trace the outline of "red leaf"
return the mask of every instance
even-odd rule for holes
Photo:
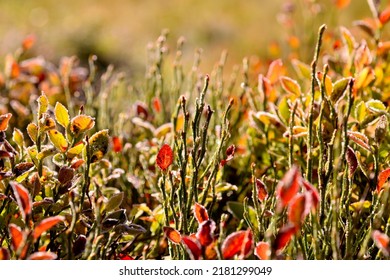
[[[358,166],[358,161],[355,153],[353,149],[349,146],[348,147],[346,154],[346,160],[348,164],[349,168],[349,177],[351,178],[356,170]]]
[[[297,166],[293,166],[285,175],[279,183],[278,182],[276,193],[277,191],[277,196],[280,201],[280,205],[284,207],[285,206],[289,203],[289,202],[295,195],[298,192],[301,180],[301,175]]]
[[[378,194],[382,189],[384,185],[390,176],[390,168],[388,168],[380,172],[378,176],[377,190]]]
[[[216,226],[214,221],[210,220],[206,220],[199,225],[198,230],[196,236],[201,245],[205,247],[209,245],[213,242],[214,238],[214,233]]]
[[[42,233],[50,229],[57,224],[65,219],[63,216],[53,216],[55,217],[50,217],[43,220],[34,228],[33,235],[34,242],[40,237]]]
[[[296,226],[299,227],[307,215],[310,211],[311,205],[311,196],[309,192],[305,193],[307,194],[297,194],[291,201],[289,205],[288,214],[288,220]]]
[[[122,151],[123,149],[123,147],[122,142],[120,138],[116,136],[114,136],[113,138],[112,136],[113,148],[114,152],[118,153]]]
[[[256,184],[257,194],[259,201],[264,201],[268,196],[268,194],[267,189],[265,185],[260,179],[256,179]]]
[[[306,180],[303,179],[302,181],[303,185],[308,192],[309,192],[311,196],[311,200],[312,202],[313,208],[317,208],[319,204],[320,200],[320,197],[318,192],[316,188]]]
[[[270,247],[268,243],[266,242],[260,242],[256,244],[255,251],[255,255],[261,260],[268,260],[270,256],[271,252],[270,251]]]
[[[230,234],[224,241],[221,248],[222,254],[224,259],[230,259],[234,257],[235,255],[240,254],[240,258],[244,258],[250,254],[253,246],[252,233],[249,229],[245,231],[243,230]]]
[[[193,239],[189,237],[183,236],[182,239],[182,244],[183,242],[185,246],[192,260],[198,260],[200,259],[202,255],[201,246],[198,241]]]
[[[234,156],[236,148],[235,145],[230,145],[226,150],[226,155],[227,155],[226,159],[221,160],[220,164],[222,167],[228,162],[232,160]]]
[[[20,210],[24,219],[26,219],[26,215],[27,216],[31,214],[32,207],[32,203],[30,195],[25,187],[15,182],[10,182],[12,188]]]
[[[172,164],[173,160],[173,152],[171,148],[168,144],[164,144],[161,148],[157,155],[157,164],[162,171],[164,171]]]
[[[181,242],[182,238],[180,232],[170,227],[163,227],[163,230],[167,238],[171,241],[176,244],[179,244]]]
[[[123,253],[120,253],[118,256],[119,259],[122,260],[134,260],[134,258],[130,256]]]
[[[9,224],[9,230],[11,238],[11,242],[13,250],[16,251],[23,245],[25,239],[25,235],[22,231],[21,228],[14,224]]]
[[[379,16],[379,20],[383,26],[385,24],[390,20],[390,6],[389,6],[382,11]]]
[[[0,260],[9,260],[10,258],[10,254],[8,250],[8,249],[1,247],[0,250]]]
[[[385,234],[377,230],[374,230],[372,234],[372,237],[377,247],[381,250],[383,254],[387,257],[390,255],[390,249],[389,244],[390,238]]]
[[[57,255],[55,253],[49,252],[37,252],[35,253],[34,253],[28,257],[28,260],[53,260],[57,259]]]
[[[198,203],[195,203],[194,208],[194,213],[195,217],[197,220],[199,224],[207,220],[209,220],[209,216],[207,211],[205,207]]]
[[[293,235],[297,232],[297,228],[293,224],[289,224],[284,226],[279,230],[279,231],[275,239],[274,246],[273,246],[275,251],[278,253],[289,243]]]

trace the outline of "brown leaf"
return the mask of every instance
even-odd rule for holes
[[[163,229],[164,233],[169,240],[176,244],[179,244],[181,242],[182,238],[180,232],[170,227],[166,227],[166,225]]]
[[[199,224],[207,220],[209,220],[209,216],[207,211],[205,207],[200,204],[196,202],[194,205],[194,213],[195,217],[197,220]]]
[[[358,161],[355,153],[353,149],[349,146],[348,147],[346,154],[346,160],[348,164],[349,170],[349,176],[351,179],[356,170],[358,166]]]
[[[258,200],[260,201],[264,201],[268,196],[268,194],[267,189],[265,185],[260,179],[256,179],[256,185]]]
[[[221,247],[222,254],[224,259],[230,259],[234,257],[235,255],[240,254],[241,257],[244,258],[250,254],[253,246],[252,233],[249,229],[245,231],[244,230],[238,231],[231,234],[225,239]]]
[[[35,242],[41,235],[43,233],[50,229],[54,226],[60,222],[64,221],[66,219],[62,216],[53,216],[55,217],[50,217],[43,220],[36,226],[35,227],[33,233],[33,238]]]
[[[171,148],[168,144],[164,144],[159,151],[157,155],[157,159],[156,160],[157,164],[162,171],[166,171],[169,166],[173,163],[173,152]]]
[[[24,219],[31,214],[32,207],[32,203],[30,195],[26,188],[24,187],[20,184],[16,182],[10,182],[12,188],[16,199],[20,210]]]

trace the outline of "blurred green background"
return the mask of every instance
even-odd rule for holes
[[[31,55],[37,54],[55,62],[62,56],[77,55],[85,62],[90,54],[96,54],[103,65],[110,63],[131,73],[142,71],[146,60],[146,44],[155,41],[163,29],[169,29],[169,45],[174,48],[176,40],[182,35],[186,39],[184,60],[192,61],[192,57],[196,48],[203,49],[202,67],[209,67],[219,60],[220,53],[226,49],[229,54],[228,63],[239,64],[244,56],[251,56],[271,58],[290,54],[291,43],[304,58],[311,53],[301,46],[308,46],[321,23],[325,23],[331,28],[340,24],[351,27],[353,20],[371,16],[366,0],[352,0],[348,7],[341,9],[336,8],[335,0],[316,1],[312,0],[220,0],[216,1],[192,0],[169,0],[164,1],[142,0],[68,0],[64,1],[44,0],[35,1],[19,0],[0,0],[0,56],[15,50],[26,35],[33,34],[37,36],[37,43],[31,51]],[[282,45],[291,39],[290,44]]]

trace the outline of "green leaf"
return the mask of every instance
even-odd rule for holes
[[[367,108],[364,101],[360,101],[356,106],[355,111],[354,109],[355,114],[355,118],[359,121],[357,122],[362,122],[365,118],[367,114]]]
[[[242,203],[233,201],[229,201],[228,203],[227,201],[227,207],[229,212],[235,217],[240,220],[243,219],[244,210],[244,206]]]
[[[368,109],[373,112],[375,113],[378,112],[382,112],[386,111],[386,106],[379,100],[370,100],[365,103],[365,104],[367,108]]]
[[[48,133],[50,140],[55,147],[62,152],[66,152],[66,151],[68,147],[68,143],[63,134],[57,130],[53,129],[51,130],[49,130]]]
[[[70,119],[68,111],[66,107],[62,104],[58,102],[57,102],[55,107],[54,110],[56,120],[59,124],[65,128],[67,128],[70,122]]]
[[[287,123],[289,123],[290,115],[290,109],[287,100],[289,99],[285,96],[283,96],[279,103],[278,107],[280,115],[284,120]]]
[[[348,78],[342,78],[334,83],[333,86],[333,90],[331,94],[330,98],[333,103],[336,103],[343,95],[348,86],[350,79]]]
[[[119,192],[121,193],[114,194],[108,201],[106,205],[105,210],[106,212],[110,212],[110,211],[114,210],[120,206],[123,200],[124,196],[124,192]]]

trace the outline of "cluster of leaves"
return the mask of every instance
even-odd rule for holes
[[[209,76],[199,70],[201,54],[198,50],[189,74],[185,73],[182,58],[183,39],[179,39],[173,61],[173,72],[167,72],[166,61],[170,60],[165,31],[149,49],[145,83],[126,87],[122,76],[110,67],[98,78],[93,55],[89,62],[89,68],[78,67],[76,58],[63,58],[58,68],[41,58],[25,58],[34,41],[30,36],[15,53],[6,57],[4,73],[0,74],[0,259],[335,259],[388,259],[390,252],[389,237],[390,231],[389,144],[389,55],[390,43],[383,38],[383,31],[390,18],[390,8],[381,9],[378,1],[367,0],[373,17],[355,23],[366,34],[360,41],[345,26],[328,33],[325,25],[320,27],[311,65],[295,58],[286,66],[280,58],[271,62],[265,74],[247,58],[243,59],[241,88],[235,85],[239,75],[236,67],[227,83],[224,69],[227,55],[226,51]],[[335,1],[341,7],[349,6],[350,1]],[[123,105],[115,107],[126,98],[130,106]]]

